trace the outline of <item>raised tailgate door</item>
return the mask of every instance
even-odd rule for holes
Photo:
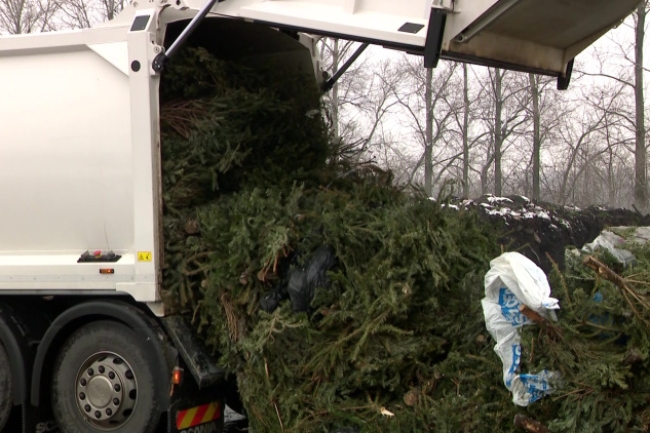
[[[220,0],[212,9],[213,13],[318,35],[332,36],[376,44],[413,53],[424,54],[426,66],[434,66],[438,57],[558,76],[565,74],[569,61],[632,12],[640,0]],[[205,0],[184,0],[190,7],[199,9],[205,4]]]

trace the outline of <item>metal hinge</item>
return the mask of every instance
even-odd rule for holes
[[[154,59],[152,65],[153,72],[160,73],[164,70],[166,64],[169,60],[178,50],[201,23],[216,4],[224,0],[208,0],[192,19],[189,23],[168,49],[158,54]],[[180,6],[184,4],[183,2],[179,2]],[[162,2],[167,0],[158,0]]]
[[[432,8],[439,9],[449,12],[457,13],[460,12],[459,0],[433,0],[432,4]]]

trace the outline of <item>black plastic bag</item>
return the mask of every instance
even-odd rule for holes
[[[288,295],[285,287],[278,287],[266,293],[260,301],[260,305],[261,309],[268,313],[272,313],[279,305],[282,301],[288,298]]]
[[[314,297],[316,290],[329,288],[329,280],[326,273],[336,265],[337,261],[333,251],[329,246],[323,245],[316,250],[310,260],[306,262],[303,266],[296,266],[290,272],[289,276],[288,293],[292,303],[294,312],[307,312]]]

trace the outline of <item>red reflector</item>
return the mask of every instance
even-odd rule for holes
[[[176,385],[180,385],[182,383],[183,379],[183,374],[184,372],[182,368],[176,367],[175,367],[173,371],[172,378],[172,383]]]
[[[182,430],[217,420],[221,417],[221,407],[219,402],[212,403],[200,406],[194,407],[190,409],[178,411],[176,419],[177,430]]]

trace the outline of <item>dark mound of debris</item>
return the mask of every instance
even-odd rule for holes
[[[579,248],[595,239],[604,228],[620,226],[650,226],[650,215],[642,215],[640,212],[626,209],[611,209],[601,206],[593,206],[583,209],[573,206],[565,206],[544,202],[535,202],[523,196],[515,195],[504,197],[496,197],[492,195],[485,195],[477,199],[460,201],[449,205],[475,210],[493,225],[504,251],[517,251],[531,259],[547,273],[551,271],[554,261],[562,270],[564,266],[564,253],[567,246]]]

